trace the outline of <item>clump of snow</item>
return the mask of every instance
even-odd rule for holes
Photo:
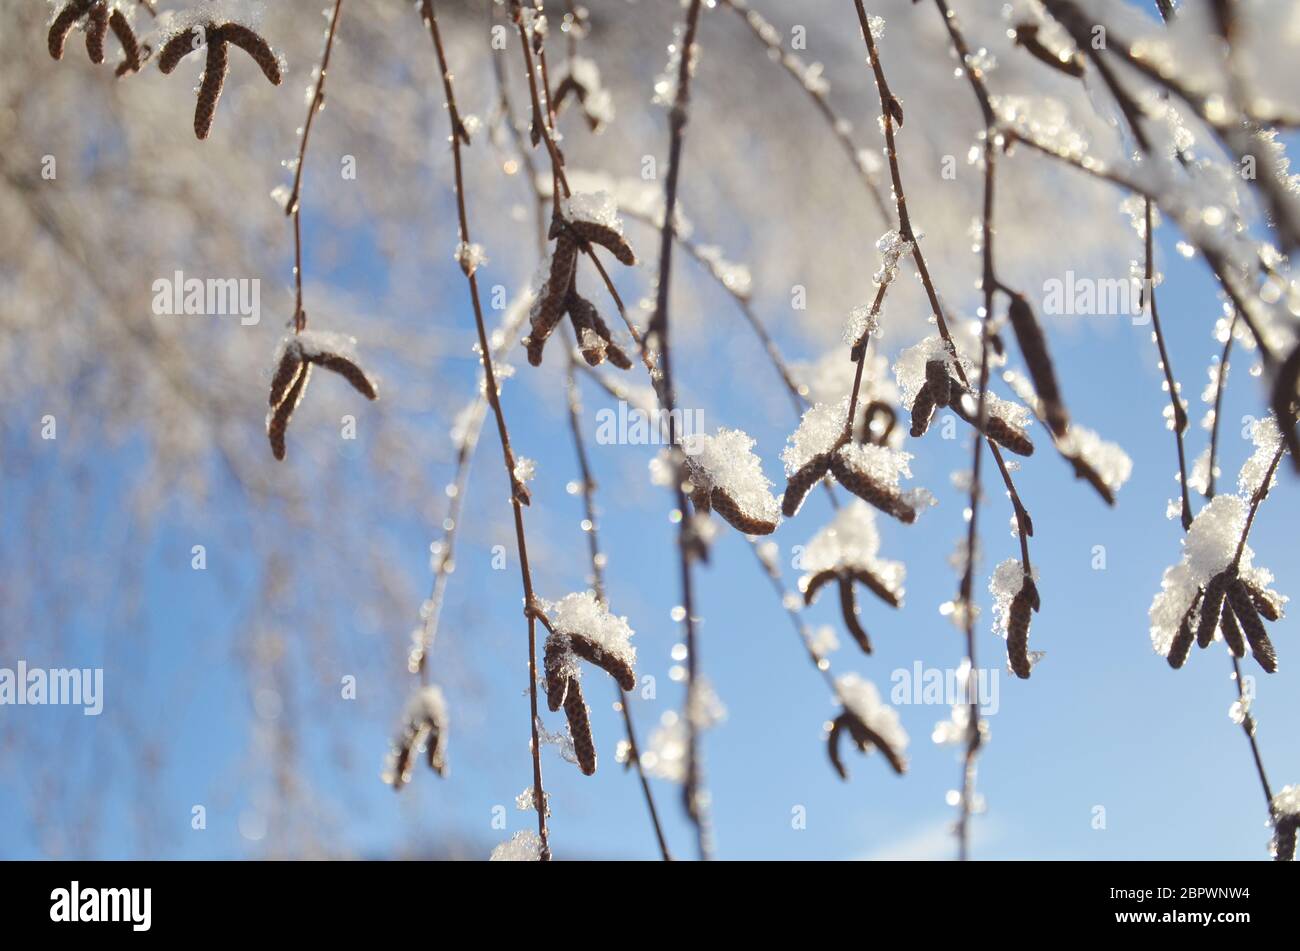
[[[1217,495],[1196,516],[1183,542],[1183,554],[1179,563],[1165,570],[1161,583],[1162,590],[1154,599],[1149,611],[1150,633],[1153,645],[1160,654],[1166,656],[1180,625],[1198,590],[1232,561],[1245,522],[1246,506],[1242,499],[1234,494]],[[1250,566],[1251,551],[1248,545],[1243,552],[1241,567],[1244,576]]]
[[[1273,810],[1279,815],[1288,816],[1295,816],[1300,815],[1300,785],[1289,785],[1282,788],[1274,797],[1272,801]]]
[[[714,436],[694,434],[682,440],[691,480],[700,488],[711,490],[716,487],[727,493],[745,514],[774,523],[780,520],[780,506],[770,490],[772,484],[764,475],[759,457],[751,451],[756,442],[743,431],[721,427]]]
[[[873,684],[855,673],[847,673],[836,679],[836,691],[843,706],[865,723],[870,730],[881,738],[900,759],[910,740],[901,724],[897,711],[883,702],[877,689]]]
[[[1058,441],[1061,452],[1084,461],[1098,474],[1109,489],[1118,490],[1130,477],[1132,470],[1132,460],[1118,444],[1103,439],[1094,431],[1072,422],[1065,436]]]
[[[854,345],[865,336],[878,334],[879,328],[879,312],[874,312],[870,306],[863,304],[855,307],[851,310],[846,322],[842,337],[844,343]]]
[[[454,258],[467,276],[475,273],[478,268],[486,264],[488,260],[484,247],[480,244],[461,241],[455,249]]]
[[[582,105],[585,112],[599,125],[611,124],[614,118],[614,108],[611,94],[602,84],[599,68],[595,62],[587,57],[575,56],[571,61],[570,75],[582,88],[584,93]]]
[[[357,342],[356,338],[342,333],[316,330],[305,330],[300,333],[286,336],[281,342],[276,354],[276,365],[284,354],[284,348],[292,342],[304,358],[315,357],[325,354],[333,354],[350,358],[354,356]]]
[[[837,403],[817,403],[805,412],[797,429],[788,439],[788,444],[781,454],[787,476],[791,476],[815,457],[832,449],[843,435],[850,399],[846,396]]]
[[[912,252],[913,242],[905,238],[896,230],[890,230],[878,239],[876,246],[881,255],[882,262],[881,267],[873,276],[873,280],[876,285],[881,286],[891,283],[897,275],[898,263],[900,258]]]
[[[1251,438],[1255,448],[1253,453],[1243,465],[1239,473],[1238,488],[1243,495],[1250,496],[1259,490],[1282,443],[1282,435],[1272,414],[1254,423],[1251,429]],[[1270,476],[1268,489],[1276,482],[1276,469]]]
[[[540,861],[542,853],[542,842],[538,834],[530,830],[525,830],[516,833],[509,841],[502,843],[494,848],[490,857],[490,861]]]
[[[602,190],[590,193],[575,192],[561,203],[563,215],[567,220],[589,222],[612,229],[621,235],[623,231],[623,224],[618,212],[618,204],[610,193]]]
[[[849,443],[839,450],[840,458],[854,470],[869,477],[874,481],[891,488],[898,488],[901,478],[911,478],[909,463],[912,458],[912,454],[884,446],[869,444]]]
[[[554,603],[543,602],[542,607],[555,629],[564,634],[582,636],[630,665],[635,665],[636,651],[629,641],[634,633],[628,624],[626,617],[613,616],[596,598],[591,591],[571,594]]]
[[[989,589],[994,596],[993,610],[994,614],[994,632],[1006,638],[1011,603],[1024,587],[1024,571],[1022,563],[1017,558],[1007,558],[996,567],[990,580]],[[1034,574],[1036,580],[1037,574],[1036,568]]]
[[[926,381],[926,364],[933,360],[943,360],[949,368],[949,375],[956,379],[955,361],[944,339],[936,334],[925,338],[915,345],[902,351],[893,366],[893,370],[903,405],[910,408]]]
[[[841,507],[832,521],[815,535],[805,549],[799,566],[810,576],[825,571],[843,568],[867,570],[901,598],[906,572],[904,563],[879,558],[880,541],[874,509],[865,501],[855,499],[850,503]]]

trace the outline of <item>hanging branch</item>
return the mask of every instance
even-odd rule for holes
[[[538,670],[536,640],[536,602],[528,557],[522,507],[529,499],[527,490],[516,474],[516,465],[505,416],[500,402],[498,386],[476,278],[476,260],[469,228],[462,168],[462,146],[469,138],[457,108],[450,69],[448,65],[437,20],[435,0],[421,0],[421,14],[430,32],[440,70],[451,127],[451,140],[460,242],[458,256],[469,287],[484,374],[486,396],[496,421],[504,464],[511,489],[511,500],[527,622],[531,751],[533,778],[533,799],[538,819],[538,833],[540,840],[540,857],[544,862],[550,859],[547,824],[547,809],[541,768],[537,694]]]
[[[712,848],[699,745],[696,705],[699,671],[699,655],[695,613],[691,561],[699,544],[687,501],[687,473],[676,430],[675,395],[671,360],[669,306],[673,241],[684,138],[702,0],[690,0],[680,45],[675,97],[669,113],[670,139],[655,311],[647,332],[643,353],[652,345],[659,355],[660,376],[656,382],[661,406],[668,416],[677,508],[680,575],[687,656],[687,681],[684,713],[687,725],[687,774],[684,792],[687,812],[696,828],[700,858],[710,858]]]
[[[570,429],[579,469],[581,494],[583,499],[585,520],[583,528],[587,538],[594,591],[597,600],[602,607],[607,607],[604,576],[605,557],[600,546],[595,499],[596,484],[592,472],[580,420],[581,408],[580,395],[575,375],[576,361],[571,351],[566,378],[567,404]],[[616,684],[619,697],[618,706],[623,718],[628,748],[628,764],[636,770],[658,845],[664,861],[671,861],[672,857],[661,825],[653,794],[643,765],[630,709],[630,695],[621,686]]]

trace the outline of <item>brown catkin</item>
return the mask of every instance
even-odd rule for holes
[[[319,353],[307,358],[312,362],[341,376],[349,382],[355,389],[369,400],[375,400],[379,396],[373,383],[360,367],[354,362],[340,355],[331,353]]]
[[[170,37],[162,48],[158,61],[159,69],[163,74],[170,74],[184,57],[199,48],[196,44],[199,37],[198,30],[191,28],[177,33]]]
[[[1195,639],[1195,632],[1191,627],[1189,618],[1185,616],[1179,627],[1178,631],[1171,643],[1167,657],[1167,661],[1173,669],[1180,669],[1186,661],[1192,645]]]
[[[109,13],[107,3],[102,0],[94,0],[87,12],[86,39],[86,49],[92,63],[101,64],[105,57],[105,39],[108,31],[109,21]]]
[[[839,747],[841,738],[847,727],[848,713],[841,713],[833,722],[827,737],[827,749],[829,758],[834,769],[841,779],[847,781],[849,777],[841,758]]]
[[[872,730],[856,715],[850,712],[848,724],[851,733],[860,750],[867,753],[873,746],[880,751],[896,774],[903,775],[906,771],[907,765],[900,751],[896,750],[885,741],[879,734]]]
[[[920,388],[911,407],[911,422],[910,435],[914,438],[919,438],[927,432],[935,413],[936,405],[934,394],[928,382]]]
[[[1256,660],[1266,672],[1273,673],[1277,670],[1277,659],[1275,650],[1268,636],[1261,618],[1248,588],[1240,579],[1234,579],[1227,588],[1227,604],[1224,611],[1225,621],[1229,610],[1234,614],[1250,646],[1252,654]],[[1241,652],[1233,651],[1240,657],[1244,652],[1244,648]]]
[[[623,690],[630,691],[635,689],[636,685],[635,673],[631,665],[624,659],[606,650],[600,645],[581,635],[569,634],[569,646],[573,653],[610,674]]]
[[[724,490],[715,486],[710,493],[710,502],[713,510],[733,527],[745,534],[759,536],[771,534],[777,527],[776,522],[767,520],[745,513],[731,496]]]
[[[445,725],[434,721],[430,721],[430,733],[427,743],[426,749],[428,765],[440,776],[444,776],[446,772],[446,761],[445,756],[446,748]]]
[[[302,360],[299,348],[295,340],[289,342],[272,378],[269,395],[269,406],[275,408],[282,400],[289,387],[297,377],[302,365]]]
[[[803,592],[805,606],[811,605],[816,598],[821,588],[840,577],[839,572],[829,569],[814,574],[808,579]]]
[[[1273,622],[1278,621],[1282,616],[1281,602],[1276,593],[1256,586],[1248,582],[1244,583],[1257,610],[1263,619]]]
[[[633,365],[631,360],[621,348],[613,342],[611,331],[594,306],[592,306],[588,316],[595,331],[605,342],[605,356],[618,368],[624,370],[631,370]]]
[[[50,27],[47,38],[48,50],[52,58],[60,61],[64,52],[67,37],[75,24],[81,17],[85,15],[91,4],[91,0],[71,0],[58,12]]]
[[[992,440],[1015,454],[1028,457],[1032,455],[1034,451],[1033,443],[1022,430],[996,415],[989,414],[986,421],[986,435]]]
[[[885,602],[896,608],[900,606],[900,598],[898,592],[890,588],[872,572],[864,568],[855,568],[847,572],[855,581],[865,586]]]
[[[581,241],[599,245],[607,249],[624,265],[633,266],[636,262],[635,254],[625,238],[615,229],[593,222],[580,220],[568,222],[568,229]]]
[[[1056,375],[1047,346],[1045,336],[1029,302],[1020,294],[1012,295],[1008,311],[1008,318],[1016,337],[1035,389],[1042,404],[1045,421],[1057,438],[1064,436],[1068,428],[1068,414],[1062,402]]]
[[[844,622],[849,632],[864,653],[871,654],[872,648],[868,634],[858,619],[858,612],[855,593],[850,579],[841,577],[839,581],[840,604]]]
[[[535,307],[532,317],[532,328],[526,344],[530,363],[535,366],[540,364],[545,343],[566,312],[570,301],[577,255],[577,247],[573,240],[562,234],[557,240],[552,256],[548,279],[542,296]]]
[[[1300,827],[1300,816],[1288,814],[1279,817],[1275,823],[1275,836],[1273,846],[1274,857],[1276,861],[1294,861],[1296,856],[1297,832]]]
[[[568,722],[578,764],[584,774],[590,776],[596,772],[597,762],[596,750],[591,727],[589,712],[582,693],[579,681],[570,678],[563,706]]]
[[[1225,598],[1221,611],[1220,620],[1220,629],[1223,635],[1225,643],[1234,657],[1241,658],[1245,653],[1245,641],[1234,611],[1229,599]]]
[[[1038,596],[1036,587],[1031,579],[1025,578],[1020,591],[1013,598],[1008,610],[1007,635],[1008,658],[1012,670],[1020,679],[1029,679],[1032,669],[1028,654],[1028,639],[1031,615],[1036,605]]]
[[[937,406],[948,406],[953,399],[954,384],[948,372],[948,366],[946,361],[942,359],[933,359],[927,361],[925,369],[926,383],[930,390],[931,396]]]
[[[268,435],[274,458],[281,460],[285,459],[286,449],[285,439],[288,424],[304,393],[311,374],[311,364],[302,364],[301,370],[282,401],[275,408],[268,423]]]
[[[604,339],[597,333],[591,317],[595,310],[594,306],[575,292],[570,292],[567,309],[573,325],[581,354],[588,365],[594,367],[603,363],[606,357],[606,345]]]
[[[841,453],[837,452],[831,455],[830,468],[835,477],[845,489],[884,512],[907,524],[914,522],[916,518],[916,511],[903,497],[897,489],[878,482],[870,477],[855,470],[844,461]]]
[[[1197,632],[1197,643],[1202,649],[1207,648],[1213,639],[1216,626],[1221,614],[1228,581],[1227,572],[1221,572],[1213,577],[1206,586],[1203,593],[1201,612]]]
[[[221,26],[222,39],[244,50],[257,64],[271,83],[278,86],[282,83],[283,78],[279,62],[266,40],[249,28],[239,23],[227,23]]]
[[[552,633],[545,642],[544,655],[544,669],[548,709],[553,712],[558,711],[563,702],[568,681],[568,674],[565,668],[569,646],[569,639],[562,634]]]
[[[134,33],[128,20],[120,11],[115,9],[110,15],[109,24],[123,51],[124,58],[115,71],[115,77],[120,78],[139,71],[142,65],[141,50]]]
[[[788,519],[797,513],[808,493],[828,472],[830,465],[830,453],[822,453],[817,455],[797,470],[789,479],[782,499],[782,512]]]
[[[209,30],[207,38],[207,61],[198,94],[194,118],[194,128],[197,139],[204,140],[210,134],[216,110],[224,85],[229,66],[227,47],[217,29]]]

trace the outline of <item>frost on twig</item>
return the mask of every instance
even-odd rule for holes
[[[904,594],[905,566],[900,562],[878,558],[880,543],[873,509],[863,501],[856,500],[839,510],[833,521],[815,536],[805,549],[801,563],[806,572],[798,581],[806,605],[812,604],[823,587],[833,582],[838,583],[841,609],[846,627],[864,653],[871,653],[870,639],[859,620],[854,584],[861,584],[886,603],[895,608],[901,606]]]
[[[828,755],[834,768],[841,779],[848,780],[848,773],[842,761],[839,748],[843,737],[846,733],[860,752],[868,753],[873,749],[879,750],[896,774],[901,775],[907,771],[905,752],[908,742],[908,736],[902,727],[896,710],[882,701],[876,686],[854,673],[840,676],[835,682],[836,692],[843,710],[831,723],[827,739]]]
[[[780,518],[779,505],[770,492],[771,484],[763,473],[760,459],[752,451],[755,441],[742,431],[722,427],[715,435],[693,434],[683,440],[687,473],[692,487],[691,500],[698,511],[714,511],[736,529],[748,535],[768,535],[775,530]]]

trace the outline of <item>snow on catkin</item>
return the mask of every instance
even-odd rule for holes
[[[855,673],[848,673],[836,678],[836,691],[844,707],[864,722],[870,730],[881,738],[900,758],[909,743],[909,737],[903,728],[897,711],[882,700],[878,690],[873,684]]]
[[[571,593],[555,603],[543,603],[542,608],[549,618],[556,630],[565,634],[583,637],[630,665],[635,665],[636,649],[629,642],[634,633],[627,622],[626,617],[615,616],[603,607],[593,594],[589,592]]]
[[[683,439],[691,479],[699,488],[723,490],[745,514],[775,524],[780,518],[780,506],[770,490],[772,484],[764,475],[759,457],[751,451],[756,442],[743,431],[721,427],[714,436],[695,434]]]
[[[814,536],[805,549],[799,566],[810,576],[829,570],[844,568],[867,570],[901,598],[906,569],[904,563],[879,558],[880,541],[874,508],[862,500],[855,499],[850,503],[841,507],[832,521]]]

